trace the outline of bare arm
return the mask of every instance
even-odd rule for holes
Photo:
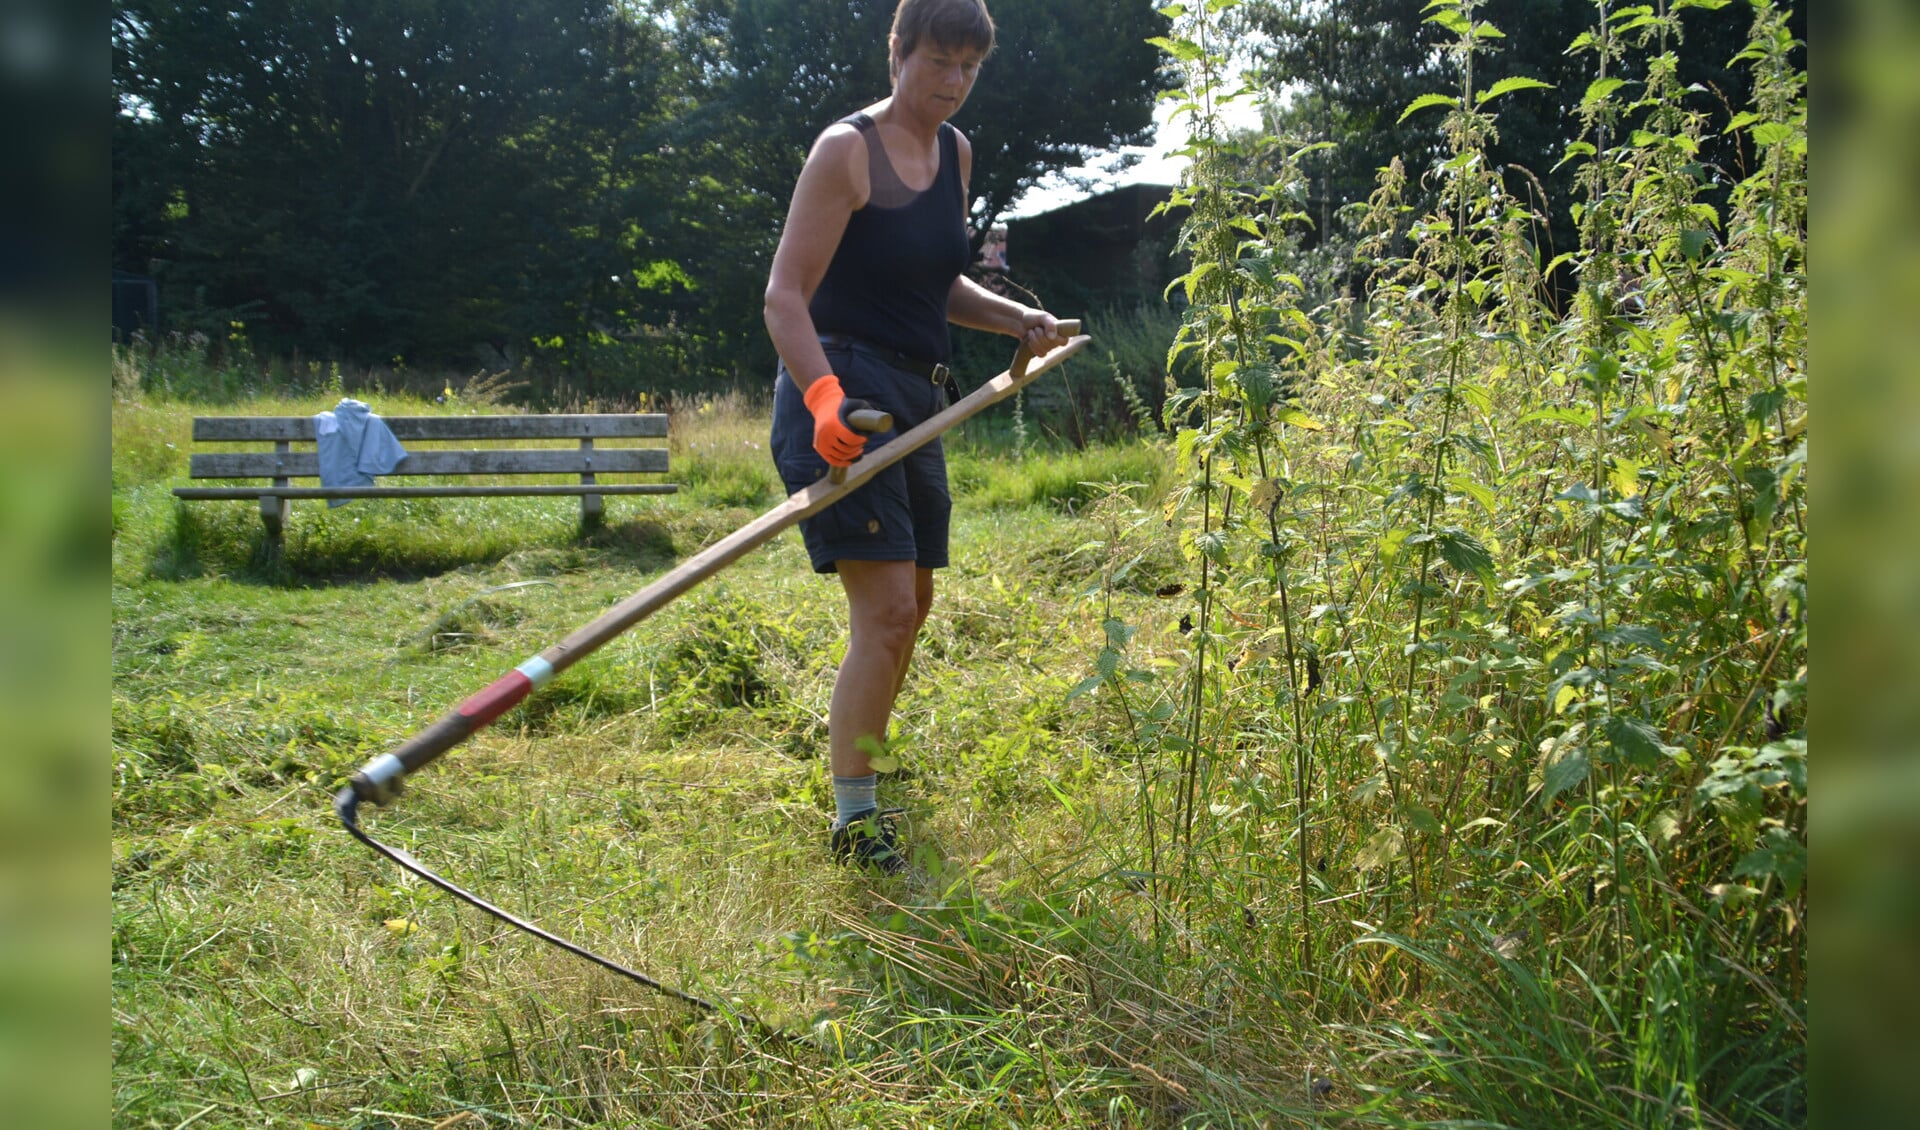
[[[832,371],[820,344],[809,311],[810,302],[826,272],[852,213],[864,204],[867,191],[866,149],[851,126],[834,126],[820,136],[809,155],[797,183],[765,292],[763,315],[771,340],[795,383],[803,390],[814,380]]]

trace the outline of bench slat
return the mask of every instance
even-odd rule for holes
[[[624,413],[620,414],[551,414],[407,417],[380,417],[402,444],[409,441],[498,439],[657,438],[668,436],[667,414]],[[288,417],[196,417],[193,424],[193,439],[198,442],[233,441],[316,440],[312,416]]]
[[[669,470],[669,453],[665,448],[603,449],[588,451],[559,449],[547,450],[419,450],[411,453],[391,472],[395,475],[535,474],[582,474],[658,473]],[[318,456],[315,452],[264,453],[245,452],[192,454],[189,474],[194,478],[318,477]]]
[[[330,488],[213,487],[199,488],[175,488],[172,494],[183,499],[249,499],[263,497],[290,499],[410,497],[482,497],[584,495],[648,495],[677,493],[680,484],[593,484],[501,486],[409,486]]]

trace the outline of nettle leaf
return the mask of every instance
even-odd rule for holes
[[[1631,764],[1645,769],[1657,765],[1666,751],[1658,731],[1652,726],[1642,720],[1615,715],[1606,719],[1603,730],[1613,750]]]
[[[1281,409],[1274,417],[1276,423],[1285,424],[1311,431],[1321,431],[1326,427],[1323,422],[1299,409],[1289,406]]]
[[[1362,872],[1379,869],[1404,855],[1404,834],[1398,826],[1388,825],[1377,830],[1364,842],[1355,858],[1355,867]]]
[[[1070,689],[1065,698],[1065,702],[1071,702],[1097,689],[1103,684],[1104,680],[1097,674],[1084,679]]]
[[[1565,423],[1580,427],[1591,427],[1594,422],[1594,413],[1591,407],[1557,406],[1538,410],[1526,414],[1521,417],[1521,422],[1551,421]]]
[[[1713,237],[1711,232],[1697,229],[1688,229],[1681,232],[1679,239],[1682,255],[1688,262],[1697,263],[1701,261],[1706,251],[1712,244]]]
[[[1597,155],[1597,150],[1593,144],[1583,141],[1576,141],[1568,144],[1560,161],[1552,168],[1555,172],[1562,166],[1580,156],[1591,157]],[[1554,266],[1564,261],[1571,261],[1573,257],[1571,253],[1563,253],[1555,258]],[[1544,274],[1550,274],[1553,266],[1550,266]]]
[[[1660,632],[1655,628],[1639,625],[1619,625],[1596,634],[1596,639],[1607,644],[1633,648],[1645,648],[1657,651],[1665,651],[1665,641]]]
[[[1807,868],[1808,855],[1806,846],[1785,829],[1774,827],[1764,831],[1761,846],[1743,856],[1733,869],[1733,876],[1764,879],[1770,876],[1780,880],[1784,896],[1791,900],[1799,893]]]
[[[1482,542],[1463,530],[1449,529],[1436,534],[1435,545],[1441,559],[1457,570],[1474,574],[1490,589],[1495,584],[1493,555]]]
[[[1461,475],[1455,475],[1449,479],[1449,487],[1472,498],[1476,502],[1490,515],[1496,512],[1497,496],[1491,488]]]
[[[1643,465],[1637,461],[1619,456],[1610,456],[1609,483],[1618,498],[1625,499],[1634,497],[1640,493],[1639,475]]]
[[[1627,83],[1625,79],[1609,77],[1595,80],[1589,86],[1582,100],[1583,107],[1590,107],[1604,100]]]
[[[1751,394],[1746,400],[1744,414],[1747,419],[1762,423],[1769,421],[1785,404],[1787,397],[1786,389],[1780,385]]]
[[[1548,753],[1542,774],[1542,804],[1550,803],[1558,794],[1575,788],[1586,781],[1591,770],[1587,749],[1578,745],[1555,743]]]
[[[1444,106],[1450,108],[1458,108],[1460,104],[1458,97],[1433,93],[1428,93],[1415,98],[1405,109],[1396,124],[1401,123],[1418,111],[1434,106]]]
[[[1553,84],[1529,77],[1513,76],[1498,81],[1490,88],[1476,95],[1476,105],[1483,105],[1494,99],[1516,91],[1534,89],[1553,89]]]
[[[1414,832],[1427,835],[1438,834],[1444,830],[1441,822],[1427,807],[1417,801],[1409,799],[1401,805],[1401,816]]]
[[[1193,62],[1203,57],[1205,51],[1197,44],[1184,39],[1178,40],[1161,37],[1153,37],[1146,40],[1147,44],[1159,48],[1182,62]]]

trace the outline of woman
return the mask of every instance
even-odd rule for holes
[[[965,223],[972,154],[969,142],[946,120],[962,106],[993,43],[993,25],[982,0],[900,0],[889,39],[892,95],[829,127],[816,141],[799,176],[766,291],[765,320],[782,365],[776,382],[772,450],[788,491],[802,490],[834,466],[851,465],[869,440],[883,444],[893,432],[866,437],[846,425],[849,410],[871,406],[892,413],[896,431],[909,429],[944,408],[950,322],[1020,338],[1037,354],[1065,343],[1053,316],[994,295],[962,275],[971,253]],[[875,476],[866,486],[801,525],[814,571],[838,574],[849,604],[850,640],[837,676],[829,712],[829,743],[837,811],[828,846],[836,859],[891,873],[907,867],[890,813],[879,813],[868,751],[882,740],[914,646],[933,599],[933,570],[946,566],[950,504],[942,446],[937,439]]]

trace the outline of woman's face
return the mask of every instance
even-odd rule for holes
[[[900,60],[895,80],[894,100],[936,120],[944,120],[952,116],[967,99],[980,67],[984,53],[972,48],[950,48],[924,37],[909,55]]]

